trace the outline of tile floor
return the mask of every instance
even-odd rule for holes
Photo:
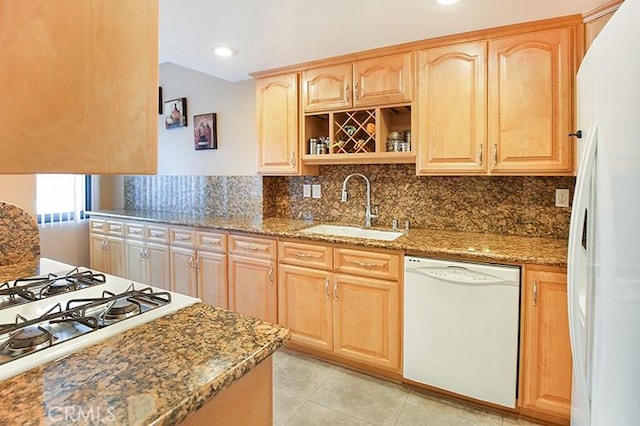
[[[333,426],[348,425],[392,425],[405,426],[412,425],[475,426],[485,425],[496,426],[506,425],[513,426],[535,425],[534,423],[503,417],[502,415],[478,410],[435,398],[401,386],[354,372],[350,370],[322,362],[285,349],[274,354],[274,426],[309,425],[329,425]]]

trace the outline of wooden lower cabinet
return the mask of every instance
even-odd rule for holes
[[[271,260],[247,257],[230,254],[228,272],[229,309],[234,311],[270,322],[277,323],[277,294],[275,282],[275,263]]]
[[[197,293],[199,298],[204,302],[208,304],[226,309],[228,305],[227,278],[227,258],[226,254],[201,251],[197,251],[196,270]]]
[[[337,259],[333,271],[328,263],[325,270],[280,263],[278,279],[279,323],[290,329],[292,343],[314,349],[332,353],[346,359],[396,372],[400,372],[400,285],[398,281],[378,279],[332,272],[347,263]],[[370,271],[362,271],[363,275],[370,274],[381,274],[380,269],[391,271],[393,276],[401,272],[382,268],[389,263],[398,264],[397,254],[363,251],[334,247],[334,258],[343,259],[346,250],[355,259],[359,251],[363,259],[376,259],[377,263],[359,262],[366,265],[374,265]],[[313,253],[315,248],[328,246],[295,244],[295,249],[305,253]],[[279,242],[279,254],[291,249],[290,242]]]
[[[197,291],[195,265],[196,251],[193,249],[171,246],[170,251],[171,286],[171,291],[191,296],[198,297]]]
[[[521,392],[520,403],[522,412],[536,416],[540,414],[556,416],[569,422],[571,404],[572,361],[569,337],[567,302],[567,277],[565,268],[558,268],[526,265],[522,301],[522,320],[523,318]]]
[[[121,277],[126,276],[125,253],[125,246],[124,239],[120,237],[90,233],[90,262],[91,268],[102,272]]]
[[[126,278],[131,280],[167,290],[171,289],[171,278],[169,269],[170,261],[169,248],[167,245],[148,243],[136,240],[127,240],[125,245],[126,269]]]

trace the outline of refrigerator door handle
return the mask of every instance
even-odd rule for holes
[[[583,229],[587,213],[590,188],[590,178],[595,166],[596,152],[596,143],[599,124],[595,123],[591,129],[586,140],[579,167],[572,208],[576,214],[571,216],[568,250],[568,294],[567,298],[571,349],[575,366],[574,371],[585,372],[586,358],[580,349],[585,342],[578,342],[579,336],[579,292],[580,288],[577,281],[576,261],[582,248],[583,234]],[[583,381],[582,377],[577,377],[578,380]],[[583,388],[588,384],[582,383]]]

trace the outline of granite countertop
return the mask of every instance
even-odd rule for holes
[[[205,214],[185,214],[165,212],[126,210],[104,210],[90,213],[94,216],[108,216],[121,219],[140,220],[176,225],[255,233],[274,236],[357,245],[358,246],[399,250],[411,255],[431,256],[457,258],[476,261],[515,264],[526,263],[553,266],[567,266],[567,239],[561,239],[499,235],[493,234],[420,229],[410,229],[408,233],[393,241],[387,241],[300,233],[299,230],[318,224],[311,221],[277,218],[267,218],[261,219],[209,216]]]
[[[82,412],[90,421],[79,423],[97,424],[99,420],[107,424],[121,425],[138,424],[173,425],[183,420],[206,401],[226,388],[286,343],[290,332],[282,327],[201,303],[199,303],[130,330],[68,356],[0,382],[0,424],[38,425],[43,424],[63,424],[65,410],[78,418]]]

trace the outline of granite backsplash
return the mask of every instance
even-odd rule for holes
[[[234,176],[131,176],[125,178],[125,208],[129,209],[209,214],[226,217],[275,217],[358,224],[364,224],[365,182],[360,178],[351,178],[348,187],[350,197],[347,203],[340,202],[342,181],[351,173],[362,173],[371,180],[372,204],[378,206],[379,217],[374,226],[390,226],[393,219],[398,219],[401,227],[407,219],[412,227],[539,237],[567,238],[571,209],[555,207],[555,188],[567,188],[573,194],[575,177],[461,176],[415,176],[415,165],[363,165],[321,166],[319,176],[289,177]],[[321,199],[303,198],[303,184],[320,184],[322,193]]]

